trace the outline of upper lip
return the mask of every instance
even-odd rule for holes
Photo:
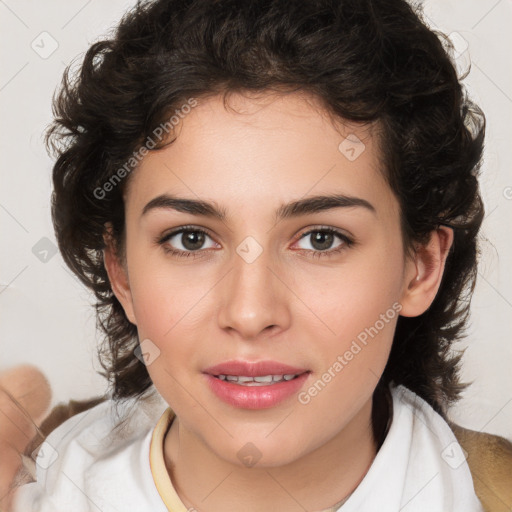
[[[223,375],[246,376],[251,377],[271,375],[280,375],[301,374],[307,371],[306,369],[295,367],[275,361],[267,360],[269,361],[250,362],[239,360],[231,360],[207,368],[202,372],[213,375]]]

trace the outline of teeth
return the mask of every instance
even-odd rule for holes
[[[263,383],[270,383],[273,381],[273,377],[272,375],[268,375],[266,376],[257,376],[252,379],[256,382]]]
[[[284,375],[269,375],[252,377],[246,376],[224,375],[218,375],[217,377],[221,380],[225,380],[231,382],[235,382],[240,385],[251,386],[257,386],[273,384],[278,382],[287,381],[291,380],[297,376],[297,374],[288,374]]]

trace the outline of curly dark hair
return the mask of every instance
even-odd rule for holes
[[[112,223],[112,240],[120,258],[124,260],[125,226],[123,194],[130,175],[108,189],[104,187],[163,122],[188,100],[240,92],[304,92],[313,94],[335,118],[363,123],[377,122],[385,177],[398,200],[405,251],[412,251],[415,243],[424,243],[441,224],[453,227],[454,238],[438,293],[429,310],[416,318],[399,317],[389,360],[377,391],[392,381],[413,390],[443,415],[465,387],[458,376],[462,351],[453,351],[453,343],[465,336],[471,298],[477,274],[478,234],[484,212],[478,184],[485,129],[485,115],[468,97],[457,74],[448,37],[427,27],[420,9],[402,0],[161,0],[139,3],[124,16],[110,38],[92,44],[75,76],[67,67],[60,90],[54,99],[54,120],[47,133],[47,144],[58,156],[53,171],[52,217],[60,250],[67,265],[95,295],[98,324],[106,336],[98,354],[115,400],[141,396],[153,386],[145,365],[133,356],[138,344],[136,325],[130,324],[110,285],[103,259],[105,224]]]

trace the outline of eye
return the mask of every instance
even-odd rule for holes
[[[215,248],[217,244],[213,241],[208,233],[203,229],[192,226],[183,226],[155,240],[160,245],[161,245],[165,252],[178,257],[198,257],[203,250]],[[333,256],[352,246],[355,242],[342,232],[330,227],[319,227],[302,234],[298,242],[310,240],[309,244],[311,248],[301,246],[300,250],[312,253],[312,257],[326,257]],[[211,240],[210,246],[204,246],[207,239]]]
[[[165,252],[170,253],[179,257],[196,257],[195,252],[198,252],[202,249],[207,249],[215,247],[215,241],[208,247],[203,247],[207,238],[212,239],[205,230],[192,226],[184,226],[171,232],[156,240],[163,248]]]
[[[306,247],[302,247],[301,250],[305,250],[309,252],[313,251],[312,257],[327,257],[335,255],[348,248],[354,245],[354,241],[343,233],[333,228],[327,227],[323,227],[310,230],[302,235],[297,243],[310,240],[309,244],[311,248]]]

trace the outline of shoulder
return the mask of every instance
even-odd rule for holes
[[[459,442],[467,454],[467,461],[473,477],[476,492],[483,504],[486,511],[492,512],[512,509],[512,442],[502,437],[482,432],[466,429],[453,423],[449,424]]]
[[[154,427],[166,406],[159,396],[155,394],[144,398],[132,398],[119,402],[108,398],[96,399],[85,402],[70,401],[68,405],[55,407],[41,427],[44,439],[40,438],[38,446],[31,454],[32,458],[37,455],[37,461],[41,467],[42,458],[48,456],[41,451],[46,447],[58,449],[60,454],[69,449],[76,454],[84,452],[90,457],[99,456],[103,457],[109,452],[117,450],[122,446],[128,444],[142,433]]]
[[[34,481],[21,486],[16,492],[15,511],[30,510],[57,512],[73,505],[73,510],[89,510],[88,500],[93,497],[96,505],[102,504],[102,510],[112,510],[109,504],[120,503],[126,499],[143,500],[145,495],[154,496],[149,463],[145,465],[145,453],[149,451],[150,435],[165,404],[155,402],[132,399],[120,404],[110,399],[105,399],[69,417],[52,429],[48,428],[48,434],[30,457],[34,465]],[[61,410],[55,413],[60,421],[70,412]],[[133,467],[134,459],[138,463]]]
[[[391,387],[393,402],[393,419],[391,427],[395,424],[395,438],[399,439],[398,444],[405,443],[409,445],[407,474],[405,482],[412,497],[426,485],[432,495],[431,500],[439,499],[440,503],[436,505],[440,510],[482,511],[471,473],[462,447],[445,419],[438,413],[421,397],[403,385]]]
[[[471,476],[475,493],[481,502],[486,512],[498,512],[512,510],[512,443],[505,438],[482,432],[466,429],[451,422],[447,422],[438,415],[427,402],[404,386],[398,386],[392,389],[394,406],[412,412],[413,419],[420,427],[425,425],[424,436],[432,435],[432,444],[436,445],[448,467],[456,468],[466,466]]]
[[[124,426],[125,431],[135,428],[141,424],[141,418],[146,419],[146,424],[154,424],[167,405],[159,394],[155,392],[140,399],[132,398],[119,403],[105,396],[99,396],[86,400],[71,400],[66,403],[60,403],[53,408],[38,429],[38,434],[31,441],[25,451],[24,455],[32,458],[36,456],[43,442],[51,438],[55,440],[66,436],[66,432],[72,429],[75,436],[86,429],[101,430],[110,430]]]
[[[393,400],[393,420],[398,419],[402,416],[406,416],[409,420],[410,428],[414,430],[416,436],[428,436],[437,445],[444,448],[447,444],[456,440],[450,427],[441,415],[437,413],[427,401],[403,385],[399,385],[390,387]]]

